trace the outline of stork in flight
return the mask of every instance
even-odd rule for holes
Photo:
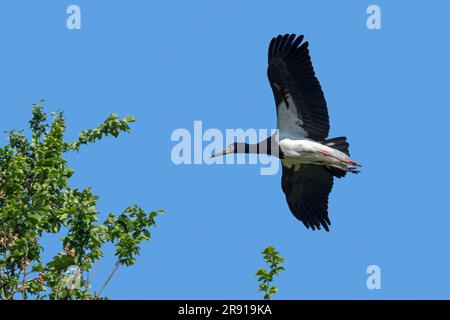
[[[308,49],[308,42],[303,42],[304,36],[289,35],[278,35],[271,40],[268,51],[268,77],[275,99],[277,114],[278,139],[273,136],[255,145],[240,142],[236,142],[212,156],[214,157],[232,153],[262,153],[279,157],[282,162],[282,189],[285,194],[288,206],[293,214],[298,219],[308,228],[329,230],[330,220],[328,216],[328,200],[333,184],[333,177],[341,178],[345,176],[347,172],[359,173],[359,164],[350,159],[349,145],[345,137],[327,139],[329,132],[329,118],[325,98],[319,82],[315,75]]]

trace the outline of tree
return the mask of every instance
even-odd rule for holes
[[[130,266],[134,264],[142,242],[151,238],[150,227],[155,226],[155,218],[162,210],[147,213],[137,205],[128,207],[119,215],[111,213],[103,223],[98,222],[99,213],[96,208],[97,196],[93,195],[91,188],[83,190],[74,189],[69,186],[69,180],[74,172],[68,166],[64,156],[67,152],[79,151],[83,145],[96,142],[107,136],[116,137],[125,132],[130,132],[129,124],[136,120],[131,115],[120,120],[118,115],[112,114],[96,128],[81,132],[77,141],[65,142],[64,137],[66,126],[63,112],[52,113],[53,120],[49,122],[41,101],[32,108],[32,118],[29,122],[31,138],[27,139],[23,130],[7,132],[9,136],[9,143],[0,149],[0,299],[4,300],[17,298],[56,299],[99,299],[102,291],[119,266]],[[102,246],[108,242],[113,243],[117,260],[111,273],[99,293],[92,292],[89,274],[93,266],[103,255]],[[61,245],[62,251],[47,262],[42,261],[41,254],[43,250],[41,243],[42,236],[46,233],[55,234],[65,230]]]
[[[269,266],[269,271],[264,270],[266,269],[261,268],[257,271],[255,275],[258,276],[258,280],[260,283],[259,288],[259,292],[264,292],[264,300],[270,300],[271,296],[277,293],[278,289],[276,286],[272,286],[271,284],[275,275],[279,275],[280,272],[286,270],[281,264],[285,262],[284,258],[279,256],[279,252],[272,246],[268,246],[268,247],[261,251],[266,264]]]

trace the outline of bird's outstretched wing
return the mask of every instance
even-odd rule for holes
[[[275,98],[280,139],[288,138],[295,139],[300,139],[306,137],[316,141],[322,141],[328,136],[329,128],[329,120],[326,101],[319,82],[316,77],[311,61],[308,48],[308,42],[302,43],[304,37],[293,34],[287,35],[281,35],[271,40],[268,51],[268,76]]]
[[[282,189],[285,194],[288,205],[294,216],[302,222],[308,228],[316,229],[321,229],[321,225],[327,232],[331,223],[328,217],[328,198],[333,186],[333,175],[328,169],[322,166],[311,164],[304,164],[297,170],[283,166],[282,177]]]

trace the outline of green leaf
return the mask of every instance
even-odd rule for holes
[[[131,123],[136,121],[136,118],[133,116],[129,116],[131,115],[124,117],[123,120],[124,121],[128,123]]]
[[[52,259],[47,265],[49,268],[54,270],[59,273],[59,272],[66,271],[67,268],[73,265],[75,265],[75,261],[74,257],[67,255],[64,253],[60,253]]]
[[[108,118],[108,120],[114,120],[119,118],[119,115],[114,113],[112,113]]]

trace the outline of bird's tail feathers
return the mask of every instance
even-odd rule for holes
[[[338,150],[350,156],[349,149],[349,144],[346,137],[335,137],[337,138],[332,138],[325,141],[324,144],[330,147]],[[341,178],[345,176],[347,172],[338,168],[330,167],[328,168],[333,175],[334,176],[338,178]]]
[[[337,138],[333,138],[326,140],[324,144],[330,147],[338,150],[350,156],[349,149],[349,144],[346,137],[335,137]]]

